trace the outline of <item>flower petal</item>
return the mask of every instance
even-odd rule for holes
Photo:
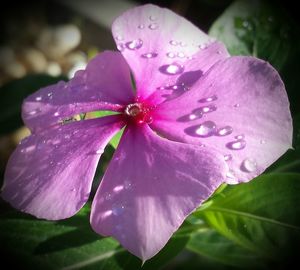
[[[65,125],[58,129],[54,129],[37,135],[34,134],[24,139],[12,155],[8,163],[6,170],[4,183],[1,196],[14,207],[38,217],[53,220],[61,219],[69,217],[75,214],[86,202],[90,193],[91,185],[98,161],[102,153],[104,148],[110,139],[122,126],[122,124],[117,116],[109,116],[109,117],[87,120]]]
[[[136,81],[138,95],[143,99],[149,96],[159,87],[169,84],[174,84],[179,75],[183,72],[188,72],[192,62],[197,64],[196,70],[202,69],[218,60],[228,56],[227,52],[223,45],[219,43],[216,44],[220,49],[213,48],[208,55],[204,49],[214,40],[184,18],[167,9],[165,9],[149,4],[131,9],[123,14],[115,20],[112,26],[112,31],[118,48],[122,53],[126,59],[134,73]],[[207,57],[201,57],[202,53]],[[168,65],[174,65],[170,67],[168,70]]]
[[[62,81],[54,85],[43,88],[26,98],[23,107],[22,117],[25,123],[32,131],[39,131],[44,129],[49,126],[54,125],[63,120],[76,114],[98,110],[107,110],[118,111],[128,103],[133,102],[134,96],[131,85],[130,72],[129,68],[125,60],[121,54],[117,52],[106,51],[100,54],[90,61],[85,70],[78,71],[74,77],[68,82]]]
[[[236,183],[240,181],[248,181],[261,173],[291,147],[292,141],[292,124],[287,95],[283,84],[277,72],[267,63],[252,57],[232,57],[215,64],[196,84],[193,89],[176,99],[163,103],[157,108],[152,127],[163,135],[174,140],[196,144],[203,144],[220,152],[228,162],[231,171],[228,176],[228,183]]]
[[[93,229],[102,235],[115,237],[127,250],[144,260],[151,258],[163,247],[189,214],[213,193],[216,188],[223,182],[228,168],[221,155],[198,146],[169,141],[157,135],[146,125],[138,127],[130,127],[126,129],[119,146],[107,170],[94,199],[92,207],[91,222]]]

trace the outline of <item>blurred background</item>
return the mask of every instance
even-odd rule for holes
[[[29,134],[20,117],[22,100],[27,96],[41,87],[63,80],[71,78],[77,70],[84,68],[88,60],[103,50],[115,50],[116,48],[111,34],[110,27],[114,19],[127,9],[146,3],[151,3],[166,7],[185,17],[203,30],[217,37],[227,45],[231,54],[253,55],[267,60],[278,69],[286,85],[291,102],[291,108],[295,119],[299,119],[300,102],[299,95],[299,47],[299,17],[296,6],[296,1],[244,1],[246,8],[235,10],[237,0],[170,0],[166,1],[98,0],[63,0],[51,1],[41,0],[39,1],[26,1],[11,4],[7,1],[2,6],[0,12],[0,170],[0,185],[2,182],[5,168],[8,158],[20,140]],[[227,263],[221,264],[210,260],[208,256],[201,256],[186,251],[169,262],[170,255],[166,251],[164,263],[154,262],[149,269],[159,269],[164,265],[165,269],[196,269],[200,266],[204,269],[232,269],[247,268],[246,263],[238,264]],[[296,151],[283,158],[271,168],[270,172],[279,166],[296,162],[296,166],[291,168],[291,172],[299,172],[299,127],[295,120],[295,145]],[[31,263],[30,256],[22,251],[11,251],[2,240],[0,252],[9,256],[15,256],[28,263],[30,269],[44,267],[44,259],[39,259],[39,263]],[[89,229],[88,220],[82,221],[79,214],[79,233],[64,234],[67,243],[73,237],[79,238],[82,233],[91,242],[97,237]],[[135,262],[134,267],[121,256],[116,259],[117,263],[108,262],[97,265],[98,269],[135,269],[139,263],[130,257]],[[56,248],[60,251],[65,250],[70,246],[57,244],[54,239],[45,245],[40,245],[36,254],[51,257]],[[220,23],[226,24],[228,18],[233,19],[234,34],[239,43],[235,43],[217,28]],[[99,180],[114,150],[113,146],[109,146],[104,154],[95,179]],[[0,211],[11,210],[7,204],[0,200]],[[48,269],[60,269],[62,264],[46,264]],[[10,226],[10,222],[0,225],[0,229],[6,230]],[[13,233],[18,240],[19,234],[24,231],[16,229]],[[7,241],[7,236],[4,232],[0,239]],[[87,219],[88,210],[84,210],[82,214]],[[23,249],[27,248],[27,239],[23,244]],[[74,247],[80,246],[80,242],[75,241]],[[46,225],[44,231],[52,229]],[[72,227],[72,222],[64,225]],[[18,266],[18,261],[11,264]],[[256,265],[251,269],[261,268]],[[40,226],[34,222],[32,226]],[[255,6],[259,2],[259,9]],[[272,267],[277,268],[275,263]]]

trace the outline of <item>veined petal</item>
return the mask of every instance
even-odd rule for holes
[[[198,146],[170,141],[155,134],[146,124],[139,127],[130,127],[126,129],[119,146],[107,170],[93,201],[91,217],[91,223],[94,230],[102,235],[115,237],[127,250],[144,260],[151,258],[163,247],[189,214],[213,193],[216,188],[223,182],[228,168],[222,157],[217,153]]]
[[[148,97],[159,88],[169,85],[171,86],[175,84],[178,77],[184,72],[195,70],[203,72],[218,60],[228,56],[227,52],[223,45],[219,43],[214,44],[213,48],[207,51],[207,47],[213,44],[213,39],[211,38],[191,23],[182,17],[167,9],[166,9],[149,4],[131,9],[123,14],[115,20],[112,27],[112,31],[118,48],[123,54],[130,66],[135,76],[138,96],[142,99]],[[203,58],[202,54],[206,55]]]
[[[249,181],[264,171],[268,166],[274,162],[292,146],[292,124],[288,98],[283,84],[278,73],[268,63],[253,57],[232,57],[215,64],[196,84],[193,89],[176,99],[160,104],[155,113],[152,127],[164,136],[180,141],[196,144],[203,144],[216,150],[223,155],[231,170],[228,176],[228,182],[233,183]]]
[[[121,54],[117,52],[106,51],[100,54],[90,61],[85,70],[78,71],[73,78],[68,82],[62,81],[54,85],[48,86],[39,90],[25,99],[23,106],[22,116],[25,123],[32,131],[40,131],[63,120],[76,114],[98,110],[105,110],[118,111],[124,107],[127,103],[133,102],[134,97],[131,85],[130,70],[125,60]]]
[[[110,116],[108,117],[82,121],[62,126],[58,129],[54,129],[37,135],[34,134],[26,138],[20,143],[8,162],[5,175],[5,181],[3,186],[1,195],[3,199],[7,201],[14,207],[24,212],[29,213],[37,217],[51,220],[55,220],[67,218],[75,214],[84,205],[87,200],[89,195],[94,174],[100,157],[106,145],[111,138],[122,126],[118,116]]]

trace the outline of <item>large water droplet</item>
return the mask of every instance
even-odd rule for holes
[[[146,59],[154,58],[158,56],[158,53],[152,52],[150,53],[146,53],[141,55],[142,58],[148,58]]]
[[[247,158],[242,162],[241,166],[241,170],[245,171],[246,172],[254,172],[256,170],[257,166],[256,161],[254,159],[250,158]]]
[[[201,137],[208,137],[213,135],[215,131],[216,127],[216,124],[212,121],[208,121],[204,122],[195,130],[196,134],[200,136]]]
[[[128,49],[132,50],[136,50],[142,47],[143,43],[144,42],[140,39],[138,39],[128,42],[125,44]]]
[[[176,63],[172,63],[174,64],[164,65],[159,68],[159,71],[165,74],[170,75],[176,75],[181,74],[184,70],[184,66],[183,66]]]
[[[172,39],[169,43],[174,46],[177,46],[178,44],[178,42],[173,40]]]
[[[227,126],[220,128],[217,130],[216,135],[221,136],[226,136],[232,133],[233,132],[233,128],[230,126]]]
[[[244,148],[245,148],[246,144],[246,141],[242,139],[234,141],[233,141],[226,144],[226,147],[233,150],[240,150]]]
[[[155,30],[158,28],[158,24],[157,23],[153,23],[148,26],[150,28],[148,29]]]
[[[217,97],[218,96],[215,95],[205,98],[200,99],[199,102],[202,103],[211,102],[217,100]]]

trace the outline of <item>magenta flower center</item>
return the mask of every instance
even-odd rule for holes
[[[153,120],[152,116],[151,115],[152,107],[146,105],[146,104],[136,102],[138,103],[135,103],[127,105],[124,111],[124,114],[127,122],[132,122],[137,124],[141,124],[145,123],[150,124]]]

